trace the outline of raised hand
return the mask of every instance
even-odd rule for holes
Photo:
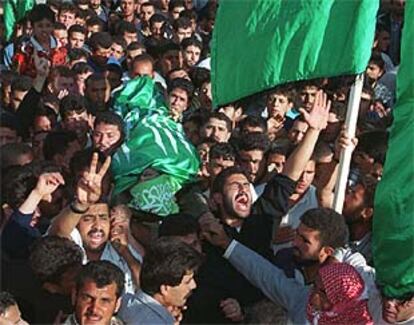
[[[90,205],[96,203],[99,199],[101,195],[102,191],[102,181],[106,173],[110,166],[111,162],[111,158],[107,157],[99,172],[97,170],[98,158],[98,154],[94,152],[90,166],[89,171],[85,171],[82,176],[77,185],[76,191],[77,199],[81,204],[86,205]]]
[[[36,186],[34,190],[41,198],[48,199],[49,196],[61,185],[65,184],[65,182],[61,174],[56,172],[54,173],[47,173],[41,174],[39,178]]]
[[[319,90],[316,95],[311,111],[307,112],[305,109],[301,108],[299,110],[305,120],[311,128],[318,130],[322,130],[326,128],[328,122],[329,112],[331,105],[331,101],[327,99],[327,95],[321,90]]]
[[[344,128],[343,128],[335,142],[335,150],[334,157],[339,160],[340,152],[344,149],[351,148],[353,152],[358,143],[358,139],[356,137],[352,138],[349,137]]]

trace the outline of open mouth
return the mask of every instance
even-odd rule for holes
[[[244,210],[249,208],[250,204],[249,196],[245,193],[244,192],[236,195],[235,199],[236,205],[240,208]]]
[[[88,235],[89,238],[93,244],[99,244],[105,240],[104,235],[105,234],[101,231],[92,231],[94,232],[90,232]]]

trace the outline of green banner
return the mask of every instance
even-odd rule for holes
[[[374,36],[377,10],[379,5],[379,0],[247,0],[220,1],[213,34],[212,53],[212,89],[214,106],[222,105],[286,82],[347,74],[356,74],[364,71],[370,58]]]
[[[3,2],[4,18],[5,37],[6,41],[9,41],[14,31],[15,24],[24,17],[27,13],[29,11],[33,8],[34,4],[34,0],[7,0]]]

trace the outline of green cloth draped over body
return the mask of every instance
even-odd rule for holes
[[[16,23],[23,18],[24,18],[28,11],[32,9],[34,5],[34,0],[7,0],[3,2],[4,18],[5,37],[6,41],[10,40],[10,39],[13,34]]]
[[[414,294],[414,1],[406,1],[405,14],[401,45],[401,62],[397,76],[397,102],[393,112],[394,119],[392,125],[382,180],[378,185],[375,198],[373,225],[373,256],[376,273],[377,281],[384,295],[388,297],[400,299]]]
[[[223,105],[286,82],[316,78],[360,73],[364,71],[370,58],[374,36],[377,10],[379,5],[378,0],[254,0],[232,0],[220,2],[213,32],[212,53],[212,84],[213,102],[215,106]]]
[[[115,95],[113,110],[124,119],[126,126],[126,140],[113,156],[112,169],[115,180],[114,196],[127,190],[133,197],[129,204],[134,208],[163,216],[178,212],[178,207],[174,200],[174,195],[184,184],[196,176],[200,163],[198,153],[185,136],[182,126],[171,119],[163,97],[153,80],[147,77],[132,79]],[[160,175],[144,182],[139,182],[141,175],[146,168],[151,168],[157,171]]]

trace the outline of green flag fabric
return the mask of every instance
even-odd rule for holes
[[[349,74],[356,74],[364,71],[368,63],[374,38],[376,17],[379,4],[378,0],[254,0],[233,0],[220,2],[213,33],[211,75],[212,81],[213,105],[220,106],[286,82]]]
[[[414,293],[414,73],[414,1],[406,1],[405,18],[401,46],[401,63],[397,77],[397,102],[393,112],[394,118],[391,130],[383,176],[376,190],[373,225],[373,257],[377,281],[385,296],[399,299],[404,298]]]
[[[34,5],[34,0],[8,0],[3,2],[5,7],[3,7],[4,13],[5,35],[6,41],[9,41],[14,31],[15,24],[26,15],[26,13],[32,9]]]
[[[185,136],[181,124],[175,122],[169,115],[169,111],[160,92],[153,80],[147,77],[132,79],[128,84],[115,95],[113,110],[123,118],[126,124],[126,140],[113,156],[112,169],[115,179],[115,195],[127,190],[132,197],[129,205],[134,208],[163,216],[178,212],[178,208],[174,201],[174,196],[184,183],[192,179],[197,174],[200,164],[198,153]],[[146,181],[140,181],[140,176],[148,167],[158,172],[159,176]]]

